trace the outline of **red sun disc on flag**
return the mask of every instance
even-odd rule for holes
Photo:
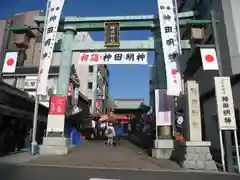
[[[7,63],[8,66],[12,66],[14,64],[14,60],[15,59],[11,58],[9,59],[8,59],[6,63]]]
[[[177,70],[176,69],[172,69],[172,73],[171,71],[172,75],[176,75],[177,74]]]
[[[213,56],[208,54],[208,55],[205,56],[205,60],[208,62],[213,62],[214,61],[214,57]]]

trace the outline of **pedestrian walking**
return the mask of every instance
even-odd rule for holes
[[[113,143],[116,133],[112,123],[110,122],[108,125],[107,130],[106,128],[105,134],[107,137],[107,144],[108,146],[112,146],[113,144]]]
[[[95,136],[96,138],[96,131],[97,133],[96,126],[97,124],[95,120],[92,120],[91,123],[91,133],[90,138],[93,139],[94,139]]]
[[[119,146],[121,137],[123,136],[123,129],[122,125],[120,121],[117,122],[115,128],[116,126],[116,130],[115,143],[116,146]]]
[[[104,136],[104,133],[106,129],[106,125],[105,122],[102,122],[100,125],[101,130],[100,135],[103,136]]]

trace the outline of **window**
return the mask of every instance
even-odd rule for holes
[[[88,89],[92,89],[93,87],[93,83],[92,82],[88,82]]]
[[[89,68],[89,73],[93,73],[94,70],[93,65],[90,65]]]
[[[88,99],[88,104],[90,107],[92,103],[92,99]]]

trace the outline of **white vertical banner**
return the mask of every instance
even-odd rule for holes
[[[53,54],[53,51],[55,43],[58,28],[64,2],[66,0],[48,0],[48,5],[46,11],[44,29],[43,36],[41,53],[39,71],[38,83],[37,94],[40,95],[46,95],[47,93],[48,76],[52,58]]]
[[[159,18],[161,35],[162,45],[164,57],[166,73],[167,85],[167,95],[174,96],[179,96],[182,90],[182,86],[180,69],[179,64],[179,46],[180,42],[178,42],[178,25],[176,21],[177,16],[175,12],[175,8],[173,4],[173,0],[158,0],[158,6]]]
[[[219,126],[220,130],[236,130],[236,123],[234,107],[232,91],[230,80],[230,78],[228,77],[216,77],[214,78],[215,84],[216,99],[217,103],[218,117]]]

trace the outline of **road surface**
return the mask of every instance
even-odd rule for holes
[[[119,147],[106,147],[103,142],[95,141],[97,142],[86,142],[80,147],[74,148],[70,154],[66,156],[31,156],[27,153],[18,154],[3,158],[0,158],[0,180],[39,180],[48,179],[67,180],[65,179],[74,180],[147,180],[145,179],[154,180],[164,179],[169,180],[214,180],[214,179],[221,180],[239,180],[240,177],[235,174],[231,175],[217,172],[211,173],[182,170],[177,164],[168,160],[160,160],[151,158],[141,149],[133,145],[127,141],[123,141]]]
[[[166,180],[210,180],[215,180],[213,179],[222,180],[239,180],[240,176],[236,175],[232,175],[220,173],[187,172],[176,170],[151,171],[135,170],[124,170],[104,169],[84,168],[50,167],[44,167],[20,165],[0,165],[0,180],[41,180],[45,179],[50,180],[50,179],[55,180],[67,180],[65,179],[74,180],[109,180],[113,179],[118,180],[161,180],[161,179]]]
[[[66,167],[66,166],[71,167],[106,167],[113,168],[136,169],[153,169],[157,170],[162,169],[180,169],[180,166],[173,162],[169,160],[164,160],[156,159],[149,157],[145,151],[137,147],[126,140],[122,140],[119,147],[107,147],[103,141],[94,141],[92,142],[88,141],[84,142],[84,144],[79,147],[75,148],[66,156],[52,156],[40,157],[29,162],[26,162],[26,164],[33,165],[46,165]]]

